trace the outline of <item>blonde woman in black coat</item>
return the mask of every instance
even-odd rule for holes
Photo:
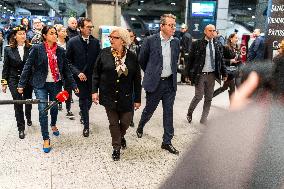
[[[111,47],[103,49],[98,57],[94,68],[93,77],[93,83],[92,100],[97,104],[98,102],[105,107],[109,122],[109,127],[112,139],[113,152],[112,157],[115,161],[120,159],[120,148],[126,148],[126,141],[124,137],[132,119],[133,104],[136,111],[141,105],[141,74],[139,65],[135,54],[126,48],[130,42],[130,37],[128,31],[122,28],[116,28],[111,32],[110,37]],[[135,97],[133,102],[133,91]]]

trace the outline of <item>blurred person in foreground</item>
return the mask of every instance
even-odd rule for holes
[[[32,93],[33,89],[31,85],[27,84],[23,94],[19,94],[17,90],[18,85],[23,68],[26,61],[28,57],[31,46],[28,41],[26,37],[26,28],[22,25],[18,25],[20,26],[15,27],[11,32],[10,44],[4,48],[4,63],[2,73],[2,79],[6,81],[6,84],[2,84],[2,90],[5,94],[8,85],[14,101],[15,100],[19,100],[30,99],[32,98]],[[25,124],[24,113],[22,104],[14,104],[15,115],[20,139],[25,139]],[[31,116],[32,104],[25,104],[25,115],[28,126],[32,126]]]
[[[160,188],[167,189],[174,188],[185,189],[195,189],[199,188],[206,189],[265,189],[284,189],[284,150],[283,146],[284,132],[284,105],[278,101],[272,98],[275,92],[273,76],[274,72],[273,66],[270,62],[253,66],[246,66],[244,74],[245,81],[232,96],[230,111],[224,115],[209,122],[201,137],[191,146],[189,151],[185,153],[178,165],[171,175]]]
[[[141,104],[141,75],[140,67],[137,60],[136,54],[126,48],[131,42],[129,34],[127,30],[122,28],[114,28],[109,37],[110,38],[111,46],[102,50],[95,64],[93,76],[93,90],[92,98],[95,103],[99,103],[104,106],[106,111],[109,122],[109,127],[112,139],[113,152],[112,157],[114,161],[120,160],[120,148],[124,149],[127,147],[125,136],[127,130],[133,117],[133,108],[136,110],[140,108]],[[134,101],[133,98],[133,93],[134,95]]]
[[[36,98],[46,103],[38,103],[39,119],[43,141],[43,150],[45,153],[49,153],[51,149],[50,140],[48,129],[48,113],[44,111],[47,105],[47,100],[52,101],[56,101],[56,95],[61,91],[62,81],[63,78],[72,88],[77,94],[79,91],[70,71],[67,60],[65,54],[65,50],[62,48],[57,46],[57,32],[55,27],[51,26],[43,26],[42,33],[43,43],[34,45],[24,66],[20,79],[18,86],[18,92],[21,94],[26,87],[29,81],[30,76],[31,74],[31,82],[35,92]],[[50,109],[51,120],[50,125],[54,136],[59,136],[59,131],[56,124],[57,120],[58,110],[57,104]]]

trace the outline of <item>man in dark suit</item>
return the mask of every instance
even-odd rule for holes
[[[214,90],[215,80],[217,80],[220,84],[221,80],[221,74],[223,75],[223,79],[226,80],[227,76],[225,69],[225,65],[223,61],[222,45],[214,39],[215,35],[215,26],[210,24],[205,27],[204,33],[205,35],[203,38],[193,42],[192,46],[189,52],[189,55],[187,67],[187,73],[192,83],[195,84],[195,95],[190,104],[187,115],[187,119],[190,124],[192,120],[192,114],[196,107],[203,97],[205,98],[204,102],[202,116],[199,123],[206,124],[210,108]]]
[[[255,39],[251,45],[248,50],[248,56],[247,60],[250,61],[255,61],[264,60],[265,53],[265,49],[264,38],[265,37],[261,36],[261,32],[260,29],[255,29],[253,33]]]
[[[84,138],[89,136],[89,110],[92,104],[92,75],[95,62],[100,51],[99,41],[91,35],[92,29],[93,29],[93,25],[90,19],[86,18],[82,18],[78,23],[78,26],[80,30],[80,34],[70,39],[67,44],[67,48],[66,55],[68,59],[70,64],[70,68],[74,76],[76,82],[80,91],[79,96],[79,102],[80,110],[82,118],[82,122],[84,125],[83,134]]]
[[[173,146],[171,143],[172,138],[174,134],[173,121],[173,106],[175,98],[177,86],[177,65],[179,54],[179,40],[173,37],[176,26],[175,16],[171,14],[165,14],[161,16],[160,25],[160,32],[145,39],[141,48],[139,56],[139,62],[144,73],[143,86],[146,92],[146,105],[144,109],[136,132],[138,137],[141,138],[143,134],[143,129],[146,123],[149,121],[161,100],[163,104],[163,121],[164,131],[162,149],[168,150],[171,153],[176,154],[180,153]]]

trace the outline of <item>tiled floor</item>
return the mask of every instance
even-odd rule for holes
[[[82,189],[147,189],[158,188],[163,181],[171,172],[184,153],[197,138],[201,133],[202,126],[198,124],[200,118],[203,101],[197,108],[193,118],[193,122],[190,126],[186,121],[185,117],[189,103],[193,96],[195,88],[184,85],[179,85],[174,110],[174,115],[175,135],[173,141],[173,145],[181,152],[179,156],[173,155],[161,149],[162,135],[163,131],[162,124],[162,109],[160,105],[152,118],[145,128],[143,138],[138,139],[135,133],[140,116],[145,103],[144,93],[141,109],[135,112],[135,118],[136,128],[129,128],[126,136],[128,148],[122,152],[121,161],[115,162],[111,159],[112,150],[110,134],[108,128],[108,121],[103,107],[93,105],[90,115],[91,119],[91,131],[89,139],[82,136],[82,126],[79,121],[78,111],[79,112],[77,97],[74,97],[75,102],[72,106],[72,110],[76,116],[76,120],[70,120],[65,117],[65,109],[59,113],[58,126],[61,133],[59,137],[51,136],[52,150],[49,154],[42,153],[42,141],[38,119],[37,106],[34,106],[32,116],[33,126],[26,128],[26,137],[23,141],[19,139],[12,105],[1,105],[0,110],[1,114],[0,133],[0,189],[12,189],[17,188],[22,189]],[[213,99],[213,105],[211,109],[210,117],[213,117],[224,112],[228,105],[228,97],[226,92]],[[0,100],[11,98],[10,94],[0,93]]]

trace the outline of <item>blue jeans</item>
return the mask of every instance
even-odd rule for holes
[[[54,101],[56,97],[56,96],[60,91],[60,83],[46,82],[43,88],[34,88],[35,94],[37,99],[42,100],[40,101],[45,101],[49,100],[50,101]],[[48,124],[48,113],[43,111],[47,105],[47,103],[41,103],[38,105],[39,115],[39,121],[40,123],[43,140],[47,140],[49,139]],[[51,126],[56,126],[58,111],[58,106],[55,106],[50,109],[51,121]]]

